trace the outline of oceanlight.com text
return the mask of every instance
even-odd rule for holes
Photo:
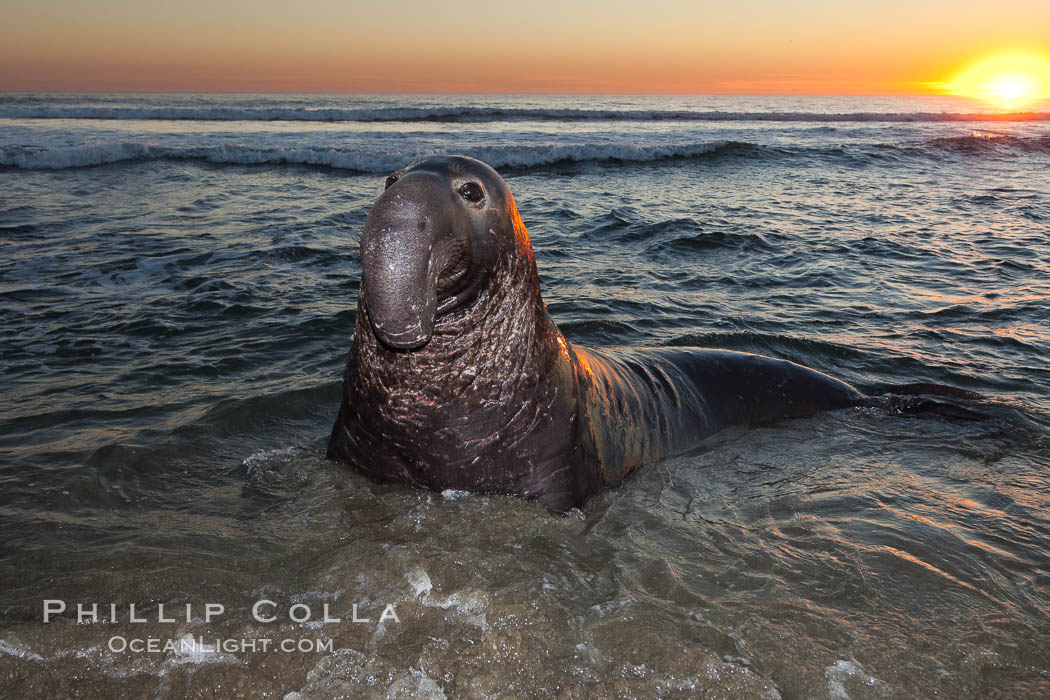
[[[177,639],[165,639],[152,637],[142,638],[130,638],[117,635],[108,639],[107,648],[114,653],[153,654],[172,654],[178,656],[195,657],[212,654],[232,654],[277,652],[288,653],[330,653],[334,651],[334,641],[330,639],[293,638],[277,639],[268,638],[210,639],[188,635]]]

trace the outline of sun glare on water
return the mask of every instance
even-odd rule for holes
[[[1023,107],[1040,100],[1050,98],[1050,61],[1037,55],[1021,54],[1012,54],[988,58],[978,62],[955,76],[945,87],[953,94],[984,100],[1001,109],[1014,109]]]

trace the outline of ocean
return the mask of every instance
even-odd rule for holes
[[[0,104],[0,695],[14,697],[567,697],[1046,697],[1050,692],[1050,103],[1007,115],[966,99],[945,97],[126,95],[4,94]],[[324,457],[355,319],[361,228],[388,172],[428,153],[461,153],[485,160],[506,177],[533,240],[546,304],[567,338],[582,345],[723,347],[791,359],[865,388],[928,381],[980,393],[988,421],[857,408],[724,433],[656,463],[565,516],[519,499],[376,485]]]

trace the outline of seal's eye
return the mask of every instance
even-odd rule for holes
[[[484,193],[479,183],[471,181],[464,184],[458,190],[459,194],[467,200],[474,203],[478,202],[484,197]]]
[[[385,188],[388,188],[394,184],[400,178],[395,174],[388,177],[385,182]]]

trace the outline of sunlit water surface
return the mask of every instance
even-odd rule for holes
[[[233,694],[300,697],[679,696],[875,698],[1050,695],[1050,116],[1040,111],[1004,122],[961,100],[871,98],[529,98],[0,95],[0,528],[0,688],[17,697]],[[378,486],[323,458],[355,317],[360,229],[387,172],[426,152],[461,152],[488,160],[505,175],[532,235],[547,305],[567,337],[584,345],[717,346],[789,358],[867,388],[923,380],[977,391],[993,420],[975,422],[856,409],[718,435],[692,450],[659,462],[565,517],[521,500]],[[112,638],[182,638],[320,641],[321,651],[113,652]],[[100,603],[99,623],[75,624],[75,603]],[[275,623],[253,621],[250,607],[261,599],[274,600]],[[63,599],[72,609],[44,625],[43,600]],[[311,621],[288,620],[294,604],[310,606]],[[226,613],[206,623],[204,605],[223,603]],[[177,611],[173,623],[158,621],[158,603]],[[149,622],[128,621],[131,602]],[[339,623],[318,620],[326,602]],[[389,603],[400,620],[378,620]]]

